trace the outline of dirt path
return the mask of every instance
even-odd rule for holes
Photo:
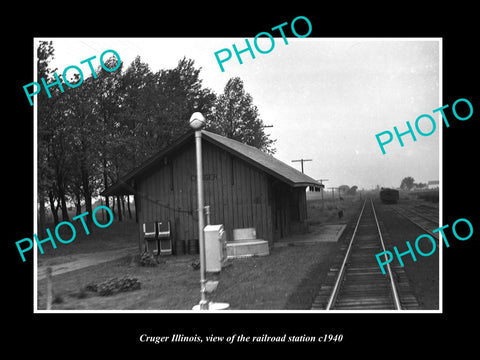
[[[114,260],[135,253],[139,246],[132,246],[134,247],[123,248],[121,249],[98,252],[70,255],[53,258],[37,268],[37,279],[42,281],[46,276],[46,270],[49,265],[52,269],[52,274],[53,276],[76,270],[87,267]]]

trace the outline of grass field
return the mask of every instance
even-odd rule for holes
[[[63,262],[67,262],[89,253],[119,249],[138,245],[138,231],[137,224],[131,220],[120,222],[115,221],[112,225],[104,229],[94,227],[93,231],[90,235],[86,235],[82,225],[74,221],[72,224],[76,227],[76,238],[70,244],[64,244],[56,242],[57,248],[54,249],[48,241],[43,246],[44,254],[38,253],[38,265],[51,265]],[[67,234],[63,235],[64,232],[70,231],[70,229],[60,228],[60,233],[63,238],[67,239],[71,236],[71,232]],[[54,226],[49,227],[53,233]]]
[[[362,199],[362,195],[350,196],[343,196],[341,201],[336,194],[334,199],[330,194],[324,192],[323,200],[319,192],[315,193],[307,192],[308,220],[309,224],[330,224],[347,223],[352,215],[356,213],[357,209],[357,204],[359,204]],[[339,218],[338,213],[341,209],[343,212],[343,217]]]
[[[129,257],[56,276],[52,279],[56,302],[52,309],[101,309],[124,310],[134,309],[147,310],[190,310],[200,299],[199,271],[192,268],[191,263],[198,257],[193,255],[184,255],[167,258],[157,267],[140,267]],[[338,243],[321,243],[323,244],[285,247],[272,250],[269,256],[234,260],[218,275],[208,276],[219,280],[218,288],[211,298],[215,301],[228,302],[231,309],[242,310],[246,309],[255,310],[308,309],[318,289],[314,284],[309,283],[309,288],[301,291],[302,297],[296,296],[303,279],[308,276],[312,269],[328,271],[331,255],[336,249]],[[141,289],[110,296],[100,296],[84,289],[91,282],[99,282],[122,276],[134,277],[141,282]],[[45,295],[46,281],[42,279],[39,283],[38,309],[45,308]],[[317,276],[318,285],[323,280]]]
[[[138,250],[131,255],[113,261],[58,275],[53,278],[54,303],[51,309],[72,310],[189,310],[200,301],[199,270],[194,270],[191,265],[199,255],[186,255],[161,257],[161,263],[155,267],[143,267],[138,264]],[[339,243],[326,242],[312,245],[297,245],[270,249],[270,256],[231,260],[219,275],[209,275],[209,278],[219,280],[219,286],[211,298],[213,301],[228,302],[232,310],[299,310],[308,309],[318,291],[339,247]],[[95,252],[121,248],[138,244],[137,226],[134,221],[125,221],[121,223],[115,222],[107,229],[98,229],[91,235],[79,236],[73,243],[65,245],[61,244],[57,249],[51,249],[38,257],[40,265],[56,264],[83,257]],[[327,223],[345,223],[357,210],[360,203],[358,198],[346,199],[339,205],[328,200],[312,199],[308,200],[309,222],[313,225]],[[87,285],[125,276],[138,279],[142,288],[129,292],[123,292],[110,296],[99,296],[96,292],[88,291]],[[39,280],[38,285],[38,309],[46,309],[46,280]],[[343,219],[338,218],[338,205],[344,210]]]

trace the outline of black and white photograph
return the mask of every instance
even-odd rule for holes
[[[18,350],[27,343],[41,354],[90,356],[139,355],[211,356],[247,353],[253,356],[260,345],[282,352],[288,347],[300,354],[372,355],[384,347],[391,352],[473,345],[475,332],[467,327],[476,309],[475,284],[478,225],[476,206],[476,126],[479,109],[473,35],[473,9],[458,3],[448,11],[433,8],[426,12],[406,4],[390,9],[358,4],[333,12],[314,5],[262,11],[257,8],[209,10],[186,6],[182,11],[149,9],[132,3],[121,17],[96,5],[91,13],[62,11],[62,23],[50,5],[19,20],[23,31],[7,37],[4,58],[17,63],[3,66],[7,73],[4,154],[4,259],[4,309],[14,314],[7,322],[6,344]]]
[[[264,37],[251,41],[239,38],[164,39],[158,38],[70,38],[36,39],[39,75],[31,89],[41,89],[37,96],[37,196],[39,208],[38,230],[49,228],[53,235],[36,232],[41,244],[37,253],[36,310],[173,310],[284,311],[357,310],[362,311],[441,310],[439,239],[440,185],[440,127],[433,111],[441,107],[441,39],[334,38]],[[211,54],[217,50],[236,55],[221,64]],[[110,226],[100,229],[89,216],[99,206],[94,219]],[[468,104],[458,104],[458,112],[468,110]],[[257,51],[274,48],[267,55]]]

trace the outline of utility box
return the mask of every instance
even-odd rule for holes
[[[205,240],[205,246],[206,272],[217,272],[221,271],[222,265],[226,257],[226,234],[224,230],[223,225],[208,225],[204,228]]]

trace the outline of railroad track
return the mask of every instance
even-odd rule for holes
[[[349,243],[343,247],[345,255],[337,257],[336,264],[331,268],[323,285],[312,306],[312,310],[389,310],[418,309],[419,305],[415,297],[411,292],[406,274],[402,268],[393,269],[388,265],[385,276],[380,269],[375,254],[385,251],[385,247],[380,224],[376,215],[372,200],[365,200],[354,228]]]
[[[398,214],[404,217],[421,229],[426,233],[434,237],[438,241],[439,232],[433,233],[432,230],[439,228],[438,216],[437,219],[433,219],[434,214],[430,214],[426,215],[418,212],[407,207],[397,205],[391,208]]]

